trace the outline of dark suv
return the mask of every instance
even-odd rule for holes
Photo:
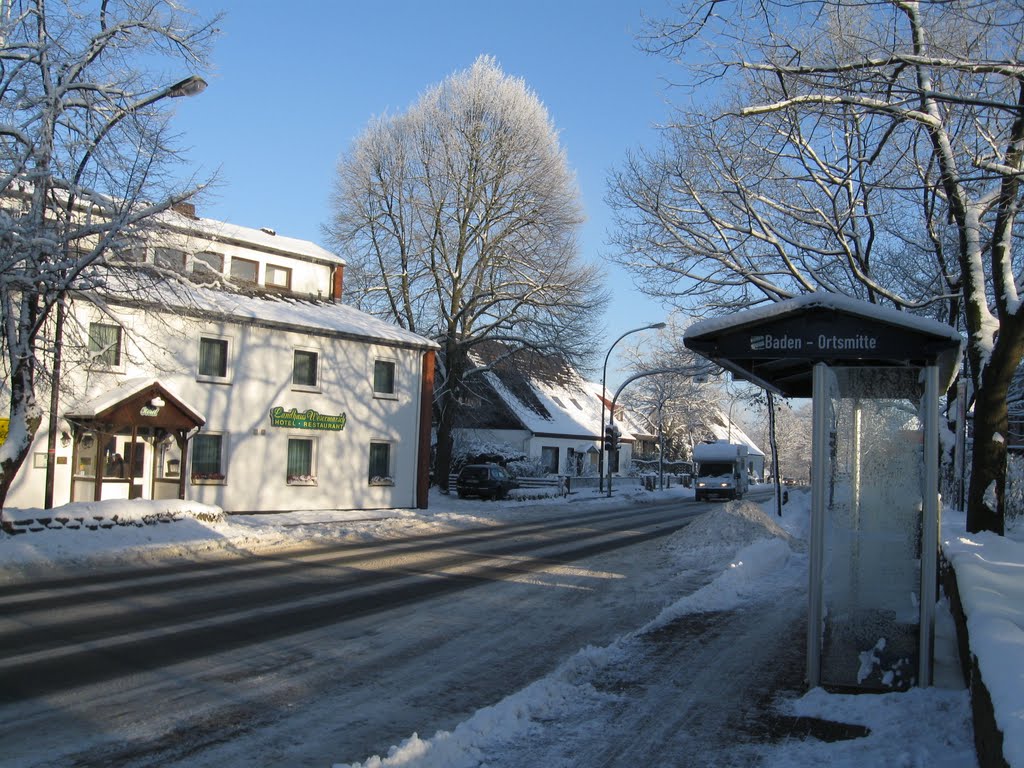
[[[504,468],[496,464],[471,464],[463,467],[456,480],[457,497],[462,498],[473,495],[484,498],[503,499],[510,489],[517,487],[517,482]]]

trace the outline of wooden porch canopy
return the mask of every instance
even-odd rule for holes
[[[187,467],[187,444],[189,432],[205,425],[205,417],[156,379],[131,379],[91,400],[73,407],[64,417],[71,424],[77,453],[83,433],[125,434],[130,432],[132,447],[136,444],[140,431],[155,437],[171,434],[175,439],[181,453],[181,467]],[[103,477],[99,462],[100,440],[94,440],[95,500],[100,500]],[[179,498],[184,498],[186,472],[181,471],[179,477]],[[129,483],[134,481],[134,462],[128,462]]]

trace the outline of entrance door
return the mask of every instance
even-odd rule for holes
[[[123,439],[123,454],[125,462],[125,478],[131,478],[129,493],[129,499],[144,498],[143,491],[146,472],[147,443],[138,437],[133,445],[130,436]]]

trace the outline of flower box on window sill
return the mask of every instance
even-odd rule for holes
[[[289,475],[287,478],[287,484],[297,486],[317,486],[317,480],[315,476],[307,475]]]
[[[193,473],[191,476],[191,483],[194,485],[224,485],[226,481],[224,473]]]
[[[376,476],[369,479],[369,486],[393,486],[395,485],[393,477],[382,477]]]

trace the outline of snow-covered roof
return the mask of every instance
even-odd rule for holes
[[[958,343],[963,339],[953,327],[931,319],[917,316],[885,306],[866,302],[841,294],[817,291],[783,301],[766,304],[742,311],[704,320],[689,326],[686,331],[686,336],[702,336],[765,321],[803,309],[819,308],[828,309],[932,335],[945,336]]]
[[[485,381],[523,428],[536,435],[554,436],[587,440],[600,440],[602,436],[600,385],[586,381],[574,368],[556,358],[532,355],[528,364],[514,356],[514,362],[502,361],[482,374]],[[472,363],[483,368],[488,354],[495,354],[495,350],[479,349],[471,354]],[[634,439],[626,424],[620,423],[620,439],[630,441]]]
[[[601,390],[580,377],[574,382],[561,385],[529,377],[525,377],[532,394],[545,413],[539,412],[508,386],[503,378],[492,370],[484,374],[488,383],[527,430],[536,435],[546,435],[600,439],[603,433],[601,422],[601,403],[597,393]],[[632,440],[633,436],[623,429],[619,439]]]
[[[765,456],[765,454],[743,430],[734,423],[730,427],[726,424],[710,423],[706,425],[708,429],[713,435],[716,441],[720,440],[729,442],[735,444],[742,444],[747,446],[748,450],[748,456]]]
[[[388,322],[374,317],[346,304],[329,301],[318,301],[274,295],[253,295],[216,290],[201,285],[149,286],[143,294],[145,299],[128,301],[122,298],[123,293],[104,297],[108,303],[128,303],[154,309],[174,309],[198,317],[227,320],[245,324],[255,324],[312,334],[348,338],[393,346],[432,349],[438,346],[434,341]],[[131,272],[121,275],[126,289],[133,278]]]
[[[175,401],[175,405],[194,421],[201,424],[205,422],[205,418],[201,411],[183,399],[177,392],[170,390],[157,379],[150,377],[124,379],[109,389],[71,405],[66,412],[73,418],[93,419],[98,417],[119,404],[152,388],[159,390]]]
[[[279,235],[271,228],[253,228],[216,220],[190,216],[174,210],[170,210],[161,214],[157,219],[163,227],[191,236],[198,237],[215,242],[230,242],[268,251],[333,265],[346,265],[345,260],[336,254],[308,240]]]

